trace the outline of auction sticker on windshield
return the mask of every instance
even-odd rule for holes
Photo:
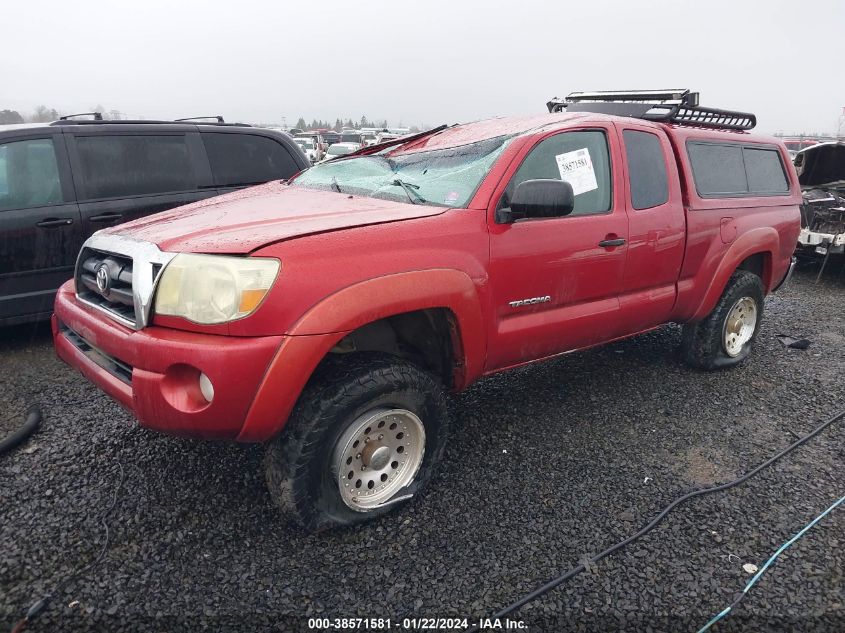
[[[588,148],[583,148],[555,156],[562,181],[570,182],[575,196],[597,189],[598,185],[591,157]]]

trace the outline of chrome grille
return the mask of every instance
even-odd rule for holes
[[[123,255],[102,252],[85,247],[80,254],[77,281],[77,291],[79,298],[117,316],[121,320],[125,320],[134,327],[136,323],[134,300],[132,291],[133,275],[133,263],[131,258]]]
[[[104,312],[122,324],[134,329],[140,329],[146,326],[149,320],[156,283],[164,268],[176,254],[162,251],[154,244],[133,239],[119,234],[97,233],[85,242],[77,260],[75,275],[76,292],[79,300]]]

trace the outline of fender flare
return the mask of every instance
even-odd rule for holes
[[[776,253],[780,252],[780,238],[776,229],[772,227],[759,227],[743,234],[735,241],[731,245],[722,257],[713,275],[701,302],[689,321],[697,321],[703,319],[713,310],[727,285],[730,278],[744,260],[753,255],[760,254],[768,255],[770,259],[770,265],[763,268],[763,280],[764,294],[768,294],[772,286],[772,268],[771,261]]]
[[[303,389],[320,362],[346,334],[369,323],[398,314],[420,310],[439,308],[449,310],[455,319],[455,359],[460,370],[456,376],[456,389],[461,389],[481,375],[486,357],[486,329],[476,283],[464,272],[453,269],[430,269],[392,274],[363,281],[337,291],[310,308],[288,331],[278,351],[270,363],[237,439],[241,441],[266,441],[282,430]]]

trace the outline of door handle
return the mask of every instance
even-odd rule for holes
[[[599,242],[598,246],[606,248],[620,246],[624,245],[627,241],[623,238],[616,238],[614,239],[606,239]]]
[[[101,223],[118,220],[122,217],[122,214],[113,212],[100,215],[90,217],[88,221],[95,223]]]
[[[52,218],[50,219],[46,219],[36,223],[36,226],[43,228],[51,228],[70,225],[74,222],[72,218],[68,218],[58,219]]]

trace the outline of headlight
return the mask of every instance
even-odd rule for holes
[[[164,269],[156,291],[155,312],[161,315],[178,316],[200,324],[217,324],[245,317],[256,310],[273,284],[280,268],[279,260],[266,258],[236,257],[190,254],[178,254]]]

